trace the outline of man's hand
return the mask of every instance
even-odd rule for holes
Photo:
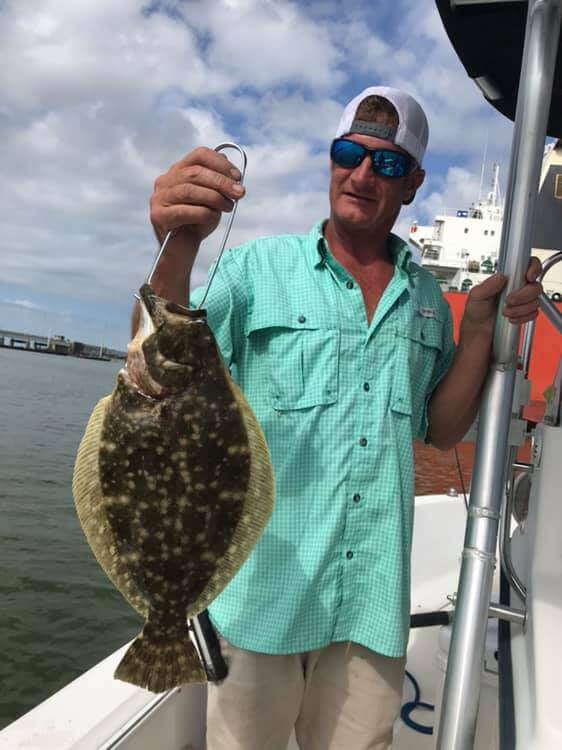
[[[191,247],[198,247],[202,240],[214,230],[220,221],[221,213],[232,211],[233,202],[244,195],[244,189],[239,182],[241,175],[239,170],[222,154],[208,148],[200,147],[191,152],[162,175],[156,179],[150,203],[150,219],[160,243],[169,231],[175,230],[174,236]]]
[[[467,336],[484,333],[491,337],[493,334],[496,316],[498,297],[507,282],[507,278],[503,274],[497,273],[488,279],[474,287],[469,294],[461,326],[461,336]],[[509,294],[505,300],[505,305],[502,313],[512,324],[521,324],[532,320],[538,315],[538,299],[542,291],[542,286],[537,280],[542,271],[541,262],[535,257],[531,257],[526,274],[526,283],[519,289]]]
[[[159,243],[163,242],[168,232],[174,232],[150,282],[156,293],[181,305],[185,305],[189,295],[190,275],[201,241],[213,231],[219,223],[222,212],[231,212],[235,201],[244,196],[244,190],[239,181],[241,177],[240,171],[223,154],[208,148],[201,147],[192,151],[156,180],[150,202],[150,218]],[[138,324],[138,306],[135,306],[132,323],[133,335]]]

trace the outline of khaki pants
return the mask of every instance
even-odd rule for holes
[[[320,650],[295,655],[271,655],[239,650],[221,639],[221,647],[230,672],[221,686],[209,685],[207,720],[207,750],[286,750],[293,727],[301,750],[390,750],[392,743],[393,725],[400,710],[405,663],[405,658],[391,658],[380,655],[354,643],[334,643]]]

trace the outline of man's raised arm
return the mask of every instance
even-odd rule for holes
[[[428,407],[428,440],[439,449],[447,450],[453,447],[463,438],[473,421],[479,408],[481,393],[490,364],[498,298],[507,280],[502,274],[496,274],[471,290],[460,327],[459,343],[449,371],[435,390]],[[542,291],[542,285],[536,281],[542,270],[539,259],[533,257],[530,261],[524,286],[507,296],[503,313],[513,324],[521,324],[534,319],[538,313],[538,299]]]

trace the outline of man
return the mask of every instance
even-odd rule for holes
[[[450,311],[431,275],[411,261],[407,245],[390,232],[402,205],[411,202],[423,181],[422,161],[428,137],[427,121],[419,104],[405,92],[378,86],[367,89],[347,105],[331,148],[330,215],[307,235],[264,238],[232,250],[224,255],[205,306],[221,351],[265,431],[276,475],[276,507],[266,530],[246,564],[210,608],[231,671],[222,685],[209,687],[208,750],[284,750],[294,726],[301,750],[382,750],[391,747],[393,724],[399,711],[409,623],[409,567],[414,493],[412,443],[418,437],[446,450],[460,440],[474,419],[489,362],[498,296],[506,280],[498,274],[470,291],[457,348],[453,345]],[[150,216],[160,242],[169,230],[176,230],[152,283],[158,293],[183,305],[198,244],[216,228],[221,214],[244,195],[239,172],[224,156],[207,149],[195,149],[155,182]],[[507,298],[504,314],[518,324],[536,316],[540,263],[531,262],[524,287]],[[202,296],[198,289],[190,299],[196,307]]]

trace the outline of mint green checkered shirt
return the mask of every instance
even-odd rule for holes
[[[414,503],[413,440],[427,435],[426,400],[450,365],[454,351],[450,311],[432,275],[411,261],[407,244],[392,234],[387,242],[396,268],[369,326],[359,286],[329,252],[319,221],[307,236],[286,235],[259,239],[225,252],[205,305],[221,352],[263,428],[272,458],[276,481],[276,504],[271,518],[253,553],[209,610],[217,631],[238,648],[273,654],[304,652],[338,641],[353,641],[385,655],[397,657],[405,653],[409,628],[410,557]],[[198,306],[203,289],[192,294],[191,306]]]

